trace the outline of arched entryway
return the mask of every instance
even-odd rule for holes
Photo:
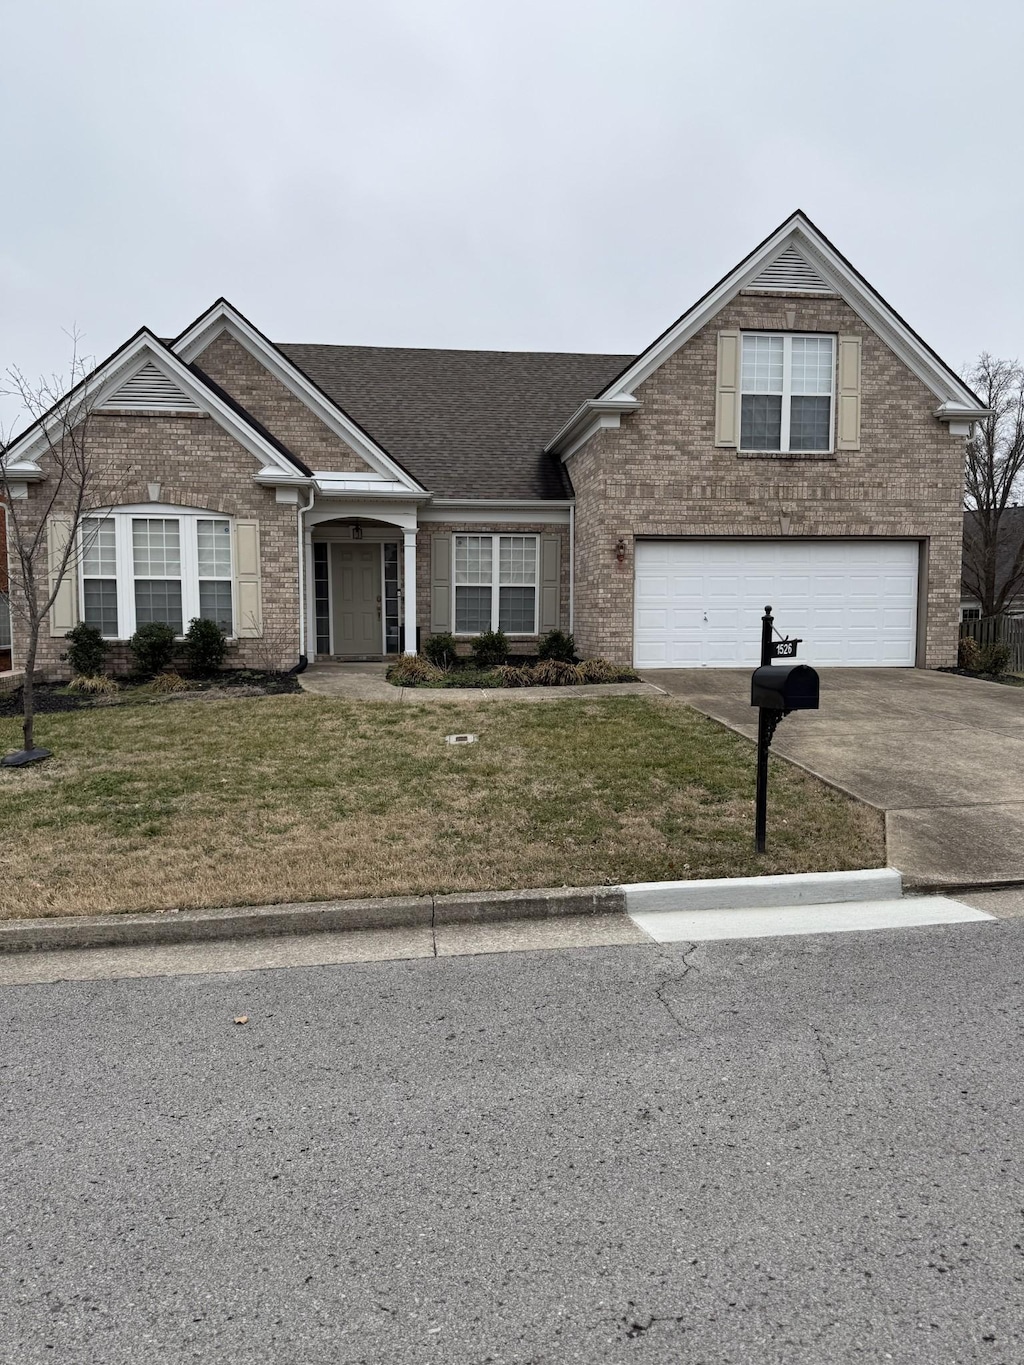
[[[406,645],[409,613],[406,608],[411,596],[413,621],[415,610],[415,530],[377,518],[361,516],[321,516],[309,529],[309,634],[313,657],[322,660],[378,660],[416,649],[415,626]],[[409,560],[414,578],[409,582]]]

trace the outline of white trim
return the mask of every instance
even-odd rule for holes
[[[569,534],[568,538],[569,568],[569,635],[574,634],[575,579],[575,506],[571,505],[569,509]]]
[[[495,508],[508,509],[512,508],[528,510],[538,507],[551,508],[571,508],[574,504],[575,499],[518,499],[452,498],[433,497],[429,507],[446,509],[461,508],[471,509],[475,508],[486,509]]]
[[[530,586],[532,585],[500,584],[500,539],[514,537],[533,540],[535,559],[534,599],[534,618],[533,629],[529,631],[509,631],[505,633],[516,637],[539,636],[539,602],[541,569],[540,552],[540,535],[532,532],[505,531],[491,534],[492,549],[491,560],[491,623],[489,629],[495,631],[500,630],[500,587]],[[456,572],[456,542],[459,537],[468,535],[483,539],[487,533],[475,532],[456,532],[452,534],[451,558],[451,612],[452,634],[461,639],[473,638],[477,632],[471,631],[458,631],[456,627],[456,592],[458,587],[487,586],[483,584],[458,584]]]
[[[404,654],[414,656],[417,652],[416,628],[417,624],[416,583],[416,530],[407,528],[403,534],[404,543],[403,580]],[[383,602],[383,577],[382,579],[382,604]],[[383,550],[381,556],[383,570]]]
[[[415,530],[417,523],[417,509],[415,504],[406,502],[405,506],[399,503],[376,503],[361,500],[339,501],[332,505],[318,500],[314,511],[307,516],[307,525],[311,528],[323,522],[353,518],[377,520],[404,529]]]
[[[743,328],[740,333],[739,376],[736,392],[739,400],[737,453],[746,455],[764,453],[775,455],[792,454],[804,455],[831,454],[835,451],[836,373],[838,351],[836,335],[831,333],[795,333]],[[742,412],[744,396],[762,396],[757,390],[745,390],[743,386],[744,343],[747,337],[762,337],[781,340],[783,344],[783,376],[781,393],[781,424],[779,449],[761,452],[759,447],[744,447]],[[792,388],[792,343],[797,339],[829,340],[831,344],[830,389],[828,394],[794,395]],[[829,431],[827,448],[793,451],[791,447],[791,421],[792,399],[800,396],[829,397]],[[776,396],[773,392],[763,396]]]
[[[586,400],[544,448],[546,453],[558,452],[566,459],[588,440],[597,431],[603,428],[619,428],[622,414],[638,409],[642,404],[629,394],[611,399],[602,398]]]
[[[258,482],[306,483],[305,476],[269,442],[245,422],[214,393],[199,381],[179,358],[150,333],[144,330],[106,363],[97,368],[83,383],[82,390],[72,401],[78,405],[87,405],[95,410],[123,381],[126,373],[135,369],[140,357],[147,356],[193,398],[199,407],[215,420],[264,466],[257,478]],[[6,458],[20,461],[38,449],[44,454],[46,449],[46,432],[61,419],[59,411],[44,418],[43,425],[30,428],[8,448]]]
[[[189,362],[195,360],[217,336],[225,331],[255,358],[298,399],[304,403],[336,436],[385,477],[392,478],[407,494],[427,491],[363,431],[353,421],[350,417],[303,374],[301,370],[265,338],[225,300],[219,300],[173,344],[173,350]]]
[[[803,214],[798,212],[780,226],[752,256],[743,262],[636,359],[625,372],[599,395],[597,401],[625,402],[644,381],[761,273],[787,246],[792,243],[875,334],[879,336],[942,403],[940,420],[950,421],[966,413],[979,416],[977,400],[968,387],[952,375],[870,287],[860,280]],[[578,420],[587,405],[583,406],[568,425]]]

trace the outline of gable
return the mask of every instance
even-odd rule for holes
[[[747,288],[756,292],[794,292],[831,294],[835,292],[832,285],[826,280],[807,257],[798,248],[794,241],[790,241],[778,255],[756,275]]]

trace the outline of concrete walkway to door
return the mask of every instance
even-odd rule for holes
[[[888,859],[913,884],[939,887],[1024,882],[1024,689],[923,670],[831,668],[821,670],[821,710],[787,716],[776,732],[772,750],[885,812]],[[752,738],[756,738],[756,714],[749,705],[750,670],[643,670],[643,677],[671,695]]]

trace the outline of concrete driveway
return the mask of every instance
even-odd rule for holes
[[[821,710],[787,716],[776,732],[772,750],[885,812],[888,858],[912,884],[934,886],[980,885],[1024,881],[1024,689],[920,669],[821,669]],[[671,695],[748,736],[756,739],[756,714],[749,705],[750,670],[644,670],[643,677]]]

